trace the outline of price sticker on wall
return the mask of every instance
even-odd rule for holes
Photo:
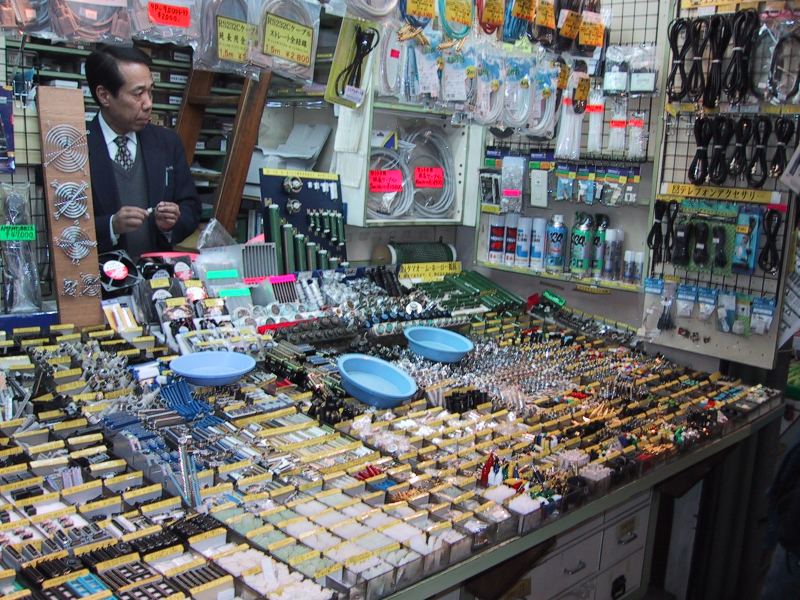
[[[415,188],[440,189],[444,187],[444,170],[440,167],[416,167],[414,170],[414,184]]]
[[[36,238],[36,229],[34,224],[15,225],[11,224],[0,225],[0,242],[13,241],[34,241]]]
[[[369,183],[369,191],[372,193],[396,193],[402,191],[403,187],[403,178],[402,171],[398,169],[393,169],[389,170],[370,170],[368,175]]]
[[[247,22],[227,17],[217,15],[216,21],[217,27],[217,55],[218,59],[237,63],[246,63],[246,58],[249,38],[253,29]]]
[[[274,14],[267,13],[264,31],[263,50],[265,54],[278,57],[308,67],[311,63],[313,40],[313,28]]]
[[[148,16],[151,22],[155,24],[179,28],[188,28],[191,22],[190,9],[186,6],[179,6],[157,2],[148,2]]]
[[[434,0],[407,0],[406,9],[406,14],[417,17],[429,19],[434,18],[435,14]]]

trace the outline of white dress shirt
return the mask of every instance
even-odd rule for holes
[[[116,141],[118,134],[108,124],[100,111],[98,114],[98,121],[105,140],[111,161],[115,163],[118,147]],[[127,143],[127,147],[133,161],[135,161],[137,150],[137,135],[133,132],[126,133]],[[110,221],[110,236],[112,245],[116,246],[118,242],[118,236],[115,232],[113,226],[113,214]]]

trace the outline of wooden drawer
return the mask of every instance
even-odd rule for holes
[[[599,572],[600,555],[602,542],[602,530],[580,542],[560,552],[556,552],[546,561],[532,570],[530,574],[531,590],[528,600],[549,600],[585,579],[591,578]]]
[[[617,600],[628,597],[640,587],[644,560],[644,548],[603,572],[596,577],[596,585],[595,600]]]
[[[644,547],[647,534],[650,511],[649,504],[636,512],[623,517],[604,528],[600,569],[604,570]]]

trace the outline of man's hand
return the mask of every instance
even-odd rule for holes
[[[112,216],[112,224],[115,235],[123,234],[137,230],[144,222],[148,216],[148,210],[133,206],[123,206]]]
[[[180,207],[176,204],[171,202],[163,201],[156,206],[154,214],[156,225],[160,231],[165,232],[172,230],[180,216]]]

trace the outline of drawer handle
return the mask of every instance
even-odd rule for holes
[[[631,532],[622,537],[618,538],[618,545],[626,545],[632,542],[638,538],[638,534],[634,532]]]
[[[564,573],[568,575],[573,575],[581,571],[587,567],[587,565],[584,561],[580,560],[576,568],[572,569],[565,568]]]

